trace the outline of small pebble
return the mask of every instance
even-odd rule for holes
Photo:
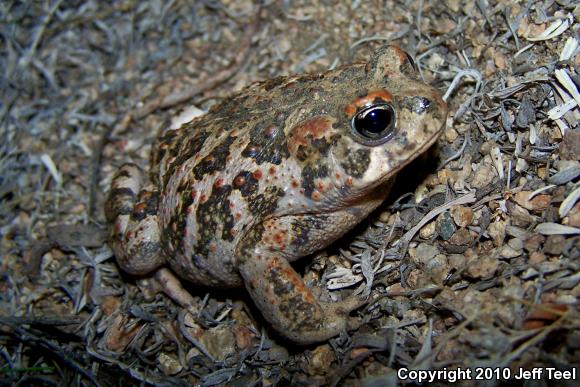
[[[468,207],[462,206],[453,206],[450,211],[453,218],[457,226],[462,227],[466,227],[472,223],[474,217],[472,209]]]
[[[549,235],[544,244],[544,252],[548,254],[555,255],[559,255],[563,252],[566,239],[563,235]]]
[[[437,227],[436,227],[438,235],[444,240],[449,240],[456,230],[456,228],[450,214],[447,211],[438,217],[437,222]]]

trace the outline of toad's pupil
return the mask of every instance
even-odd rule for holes
[[[385,123],[389,121],[389,114],[385,110],[381,109],[375,109],[369,113],[366,117],[366,121],[369,121],[365,124],[368,126],[368,131],[375,133],[382,131],[386,125]]]
[[[359,132],[365,132],[369,135],[378,135],[386,129],[391,125],[392,117],[392,112],[390,109],[382,107],[376,107],[364,113],[359,115],[355,120],[355,126]]]

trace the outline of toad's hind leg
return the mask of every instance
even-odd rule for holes
[[[239,258],[238,266],[246,286],[252,298],[266,319],[276,331],[293,341],[302,344],[309,344],[329,339],[345,331],[360,327],[361,321],[349,316],[349,312],[367,303],[353,297],[340,302],[332,303],[325,303],[316,299],[312,292],[305,284],[300,276],[279,253],[261,248],[258,244],[251,257],[244,252]]]
[[[309,223],[305,216],[288,217],[288,222],[277,219],[266,221],[249,232],[237,252],[237,265],[246,287],[257,306],[273,328],[284,336],[298,343],[307,344],[326,340],[344,331],[358,328],[362,321],[348,315],[352,311],[364,305],[369,301],[353,296],[340,302],[322,302],[316,298],[300,276],[288,262],[298,256],[302,256],[325,246],[298,239],[305,236],[297,226],[297,222]],[[325,225],[330,225],[333,219],[329,218]],[[292,239],[298,243],[290,246]]]
[[[278,332],[299,343],[306,344],[325,340],[337,335],[342,331],[354,329],[361,325],[362,321],[349,316],[349,312],[366,304],[371,300],[365,300],[352,296],[340,302],[325,303],[317,300],[302,279],[290,265],[289,262],[319,250],[341,237],[351,226],[363,219],[383,201],[388,192],[388,185],[384,185],[370,194],[362,201],[350,204],[347,208],[323,214],[288,215],[281,218],[270,218],[251,229],[241,242],[236,253],[238,267],[247,289],[264,316]]]
[[[162,265],[164,261],[160,253],[159,228],[157,219],[158,193],[152,186],[143,187],[144,179],[142,170],[136,164],[124,164],[115,175],[112,181],[110,192],[105,205],[105,212],[109,226],[109,242],[122,269],[127,272],[134,275],[142,275],[150,273]]]
[[[165,262],[160,246],[160,236],[157,213],[158,209],[158,191],[151,185],[143,186],[145,178],[140,168],[134,164],[124,164],[113,178],[110,191],[105,208],[105,212],[109,226],[109,243],[121,268],[129,274],[143,276],[152,275],[139,280],[140,285],[154,292],[161,290],[177,303],[188,310],[193,312],[195,303],[193,297],[185,290],[177,277],[166,268],[160,268]]]

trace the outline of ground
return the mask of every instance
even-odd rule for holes
[[[571,1],[278,1],[47,1],[4,1],[0,3],[1,64],[0,155],[0,268],[0,359],[2,384],[39,385],[201,384],[315,384],[380,385],[398,382],[400,369],[445,370],[501,367],[495,385],[522,368],[552,367],[565,372],[579,366],[580,224],[580,156],[578,46],[580,6]],[[366,323],[357,331],[310,347],[297,347],[272,332],[243,293],[190,288],[199,302],[199,314],[194,318],[163,296],[150,293],[118,268],[104,240],[103,202],[114,170],[126,160],[147,167],[150,148],[156,136],[183,109],[194,106],[202,110],[251,82],[285,74],[311,72],[367,58],[377,47],[388,42],[399,45],[414,56],[424,79],[443,93],[451,109],[446,131],[430,154],[404,171],[389,200],[362,225],[326,250],[301,262],[306,281],[323,292],[343,296],[357,290],[377,300],[357,313]],[[436,382],[452,381],[449,375],[438,375]]]

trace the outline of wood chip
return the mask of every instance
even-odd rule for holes
[[[572,235],[580,233],[580,228],[572,227],[550,222],[542,223],[536,226],[535,231],[536,232],[546,235]]]

